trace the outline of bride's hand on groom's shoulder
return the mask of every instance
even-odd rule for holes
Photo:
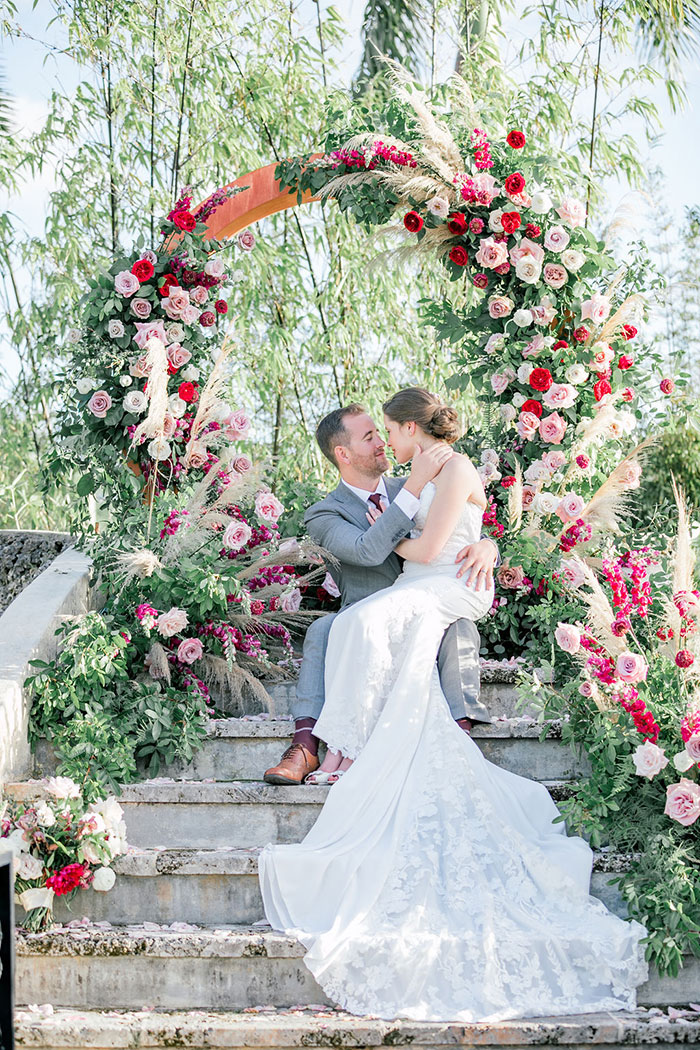
[[[471,586],[477,591],[490,589],[494,584],[493,571],[497,556],[497,547],[490,539],[482,539],[463,548],[456,556],[455,563],[461,563],[456,578],[464,578],[465,585]]]

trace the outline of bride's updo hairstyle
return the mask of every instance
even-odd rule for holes
[[[390,419],[400,424],[413,421],[432,437],[453,444],[463,433],[459,423],[458,415],[454,409],[440,401],[438,397],[422,388],[410,387],[399,391],[383,404],[383,411]]]

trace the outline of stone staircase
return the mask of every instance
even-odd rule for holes
[[[18,1042],[44,1048],[130,1046],[370,1046],[404,1042],[428,1046],[460,1043],[523,1046],[544,1042],[599,1043],[700,1041],[700,1025],[690,1020],[657,1030],[648,1014],[580,1019],[469,1026],[374,1022],[349,1017],[333,1009],[303,964],[303,947],[265,925],[257,879],[257,856],[267,841],[296,842],[310,829],[329,789],[322,787],[272,787],[260,780],[265,769],[277,761],[291,732],[288,709],[292,685],[270,686],[270,713],[211,721],[207,740],[191,766],[167,769],[167,776],[126,786],[121,797],[132,851],[117,861],[118,882],[109,894],[81,891],[73,901],[73,915],[60,902],[55,913],[60,924],[85,914],[91,922],[33,935],[19,931],[17,947],[17,996],[19,1004],[50,1003],[58,1011],[45,1019],[30,1011],[19,1014]],[[473,737],[490,760],[547,784],[555,799],[563,797],[586,766],[562,744],[559,724],[536,725],[528,711],[518,711],[513,683],[486,680],[483,695],[496,721],[475,729]],[[692,960],[675,981],[654,974],[640,992],[640,1004],[662,1006],[700,1000],[700,964]],[[611,881],[624,867],[626,858],[603,852],[597,855],[591,891],[620,913],[623,904]],[[50,748],[39,751],[37,775],[53,771]],[[37,791],[36,783],[9,784],[12,794],[26,797]]]

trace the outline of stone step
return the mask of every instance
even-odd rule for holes
[[[179,779],[223,781],[260,780],[266,769],[277,764],[291,737],[293,728],[290,720],[267,718],[228,718],[210,721],[208,728],[208,736],[190,764],[182,763],[173,764],[164,770],[165,775]],[[561,743],[561,723],[557,721],[539,723],[529,718],[504,718],[489,724],[475,725],[471,735],[487,759],[518,774],[538,780],[568,780],[588,773],[589,764]],[[41,741],[37,753],[37,772],[47,776],[55,772],[56,763],[47,741]],[[544,732],[547,738],[539,740]]]
[[[267,928],[221,927],[179,932],[134,927],[109,930],[93,927],[28,934],[20,931],[17,938],[17,1001],[20,1005],[45,1003],[75,1009],[158,1009],[169,1010],[208,1009],[235,1010],[269,1004],[279,1007],[329,1002],[303,963],[304,948],[297,941]],[[700,960],[689,957],[678,978],[662,978],[655,974],[639,989],[639,1003],[659,1006],[700,1000]],[[189,1045],[181,1041],[169,1045]]]
[[[220,849],[215,850],[153,849],[137,850],[117,859],[114,866],[118,876],[115,887],[107,893],[84,890],[79,892],[69,908],[59,897],[54,903],[57,922],[68,922],[77,916],[87,916],[92,922],[107,921],[118,926],[150,921],[168,925],[176,921],[209,926],[220,924],[252,924],[263,919],[264,915],[257,876],[259,849]],[[628,859],[625,855],[602,853],[596,854],[590,892],[621,916],[627,913],[618,890],[610,881],[627,867]]]
[[[79,1011],[59,1009],[44,1018],[36,1011],[18,1010],[15,1028],[17,1045],[49,1050],[80,1047],[107,1050],[127,1048],[187,1047],[197,1050],[268,1048],[275,1050],[312,1047],[383,1048],[389,1046],[429,1047],[434,1050],[450,1047],[523,1047],[564,1046],[571,1050],[620,1046],[651,1046],[665,1049],[679,1044],[694,1045],[700,1042],[700,1015],[691,1010],[679,1018],[643,1009],[632,1012],[593,1014],[472,1025],[362,1019],[335,1009],[312,1010],[308,1008],[295,1010],[268,1009],[263,1012],[160,1012]]]
[[[315,822],[330,787],[305,785],[295,786],[275,786],[260,782],[241,781],[225,782],[179,781],[158,778],[124,786],[119,801],[123,805],[129,843],[136,847],[231,848],[248,848],[274,842],[299,842]],[[16,798],[32,798],[41,796],[41,783],[28,781],[5,785],[5,792]],[[544,781],[555,801],[567,797],[571,790],[571,781]]]

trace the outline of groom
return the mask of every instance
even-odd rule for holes
[[[323,454],[339,471],[341,480],[336,489],[304,514],[308,534],[338,560],[332,571],[341,591],[341,610],[379,590],[392,585],[401,571],[401,562],[393,549],[411,530],[423,487],[437,475],[452,450],[440,444],[415,454],[407,479],[383,477],[390,465],[385,453],[385,444],[373,421],[360,404],[351,404],[328,414],[319,424],[315,436]],[[335,614],[329,614],[312,622],[306,634],[296,697],[292,712],[295,722],[294,738],[278,765],[266,771],[263,778],[270,784],[297,784],[318,767],[318,740],[312,733],[324,702],[324,662],[329,633]],[[438,656],[441,683],[454,719],[468,732],[474,721],[490,721],[488,712],[479,699],[479,634],[473,622],[461,618],[447,629]],[[492,540],[484,538],[462,550],[455,560],[464,562],[457,573],[478,590],[491,586],[498,549]],[[381,513],[371,527],[367,515],[374,507]]]

